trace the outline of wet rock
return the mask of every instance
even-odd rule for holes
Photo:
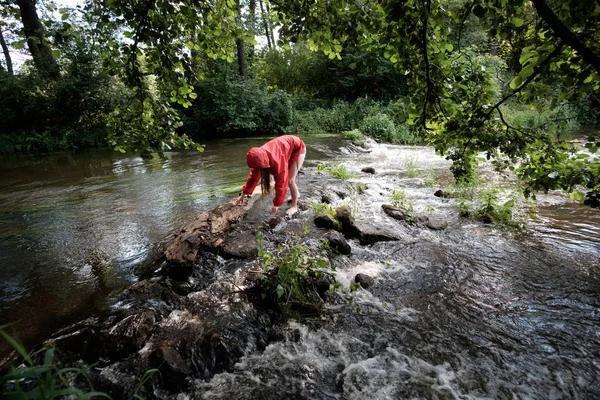
[[[321,202],[325,204],[332,204],[332,201],[329,195],[325,194],[324,193],[321,197]]]
[[[375,281],[374,278],[368,275],[362,273],[358,273],[355,277],[354,281],[359,284],[363,289],[367,289],[373,285]]]
[[[190,370],[184,359],[176,348],[177,343],[163,343],[153,350],[149,356],[149,360],[153,367],[159,370],[163,379],[176,388],[181,388],[185,383],[185,381]]]
[[[68,327],[62,329],[57,332],[49,339],[44,342],[45,346],[59,348],[62,352],[66,352],[76,354],[84,360],[95,361],[98,359],[98,355],[100,348],[100,341],[97,332],[99,324],[99,319],[92,317],[74,324]]]
[[[404,208],[400,207],[395,207],[391,205],[385,204],[381,206],[383,210],[386,214],[395,219],[409,223],[426,223],[429,219],[426,215],[414,214]]]
[[[371,174],[375,174],[376,172],[374,168],[372,167],[365,167],[360,171]]]
[[[491,215],[486,213],[477,218],[477,220],[483,223],[488,224],[492,224],[494,223],[494,219]]]
[[[318,294],[319,294],[322,298],[325,294],[330,288],[333,283],[327,276],[321,276],[314,284]]]
[[[336,218],[329,214],[320,214],[316,216],[315,215],[314,222],[317,227],[318,227],[326,229],[330,229],[341,230],[342,227],[340,223]]]
[[[411,214],[407,209],[399,207],[395,207],[391,205],[387,204],[383,204],[382,207],[383,211],[388,215],[393,218],[398,220],[405,221],[408,219],[413,218]]]
[[[154,312],[149,310],[144,310],[130,315],[119,321],[115,325],[111,326],[104,331],[104,339],[107,343],[108,349],[113,355],[117,355],[122,352],[137,350],[142,347],[153,331],[156,320]]]
[[[351,254],[351,248],[350,246],[342,234],[336,231],[330,231],[323,236],[328,242],[330,248],[336,251],[341,254],[345,254],[346,255]]]
[[[368,244],[373,244],[377,242],[384,241],[396,241],[400,239],[391,233],[384,230],[378,227],[375,227],[362,222],[355,222],[353,225],[355,232],[356,236],[363,245]]]
[[[348,196],[348,194],[344,192],[340,191],[336,191],[335,193],[337,194],[339,198],[343,200],[344,199]]]
[[[429,220],[425,222],[425,226],[433,230],[443,230],[447,229],[448,225],[447,221],[444,220],[440,218],[430,218]]]
[[[219,254],[226,258],[231,258],[246,259],[255,257],[258,253],[255,236],[253,232],[245,230],[239,230],[231,233],[225,240],[219,248]],[[268,226],[272,229],[280,222],[280,218],[274,217],[268,221]]]
[[[453,193],[439,189],[434,194],[434,196],[442,198],[451,198],[453,197]]]
[[[342,225],[342,231],[345,232],[352,228],[354,222],[354,218],[352,214],[351,208],[347,205],[343,205],[336,208],[335,210],[336,214],[336,218]]]

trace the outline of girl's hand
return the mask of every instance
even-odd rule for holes
[[[235,201],[234,205],[245,205],[246,201],[246,195],[242,193]]]
[[[271,210],[271,215],[274,216],[275,216],[279,207],[273,206]]]

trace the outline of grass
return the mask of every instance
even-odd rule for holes
[[[414,205],[412,200],[408,198],[405,187],[397,187],[393,189],[393,191],[390,200],[392,206],[405,209],[410,212],[412,212],[414,208]]]
[[[86,376],[86,369],[69,367],[59,368],[55,360],[56,348],[50,348],[46,350],[41,364],[35,363],[23,346],[16,340],[5,332],[6,325],[0,327],[0,335],[12,346],[23,361],[22,365],[16,367],[12,366],[9,372],[0,378],[0,386],[6,399],[42,399],[69,398],[86,399],[95,397],[112,398],[105,393],[94,391],[91,383]],[[77,387],[75,383],[86,382],[84,388]]]
[[[346,180],[354,177],[354,176],[343,163],[341,163],[334,166],[327,166],[323,164],[320,164],[317,169],[319,171],[327,171],[333,176],[339,179]]]

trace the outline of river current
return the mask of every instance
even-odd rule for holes
[[[352,243],[352,257],[338,260],[336,279],[348,288],[358,272],[373,276],[376,283],[371,289],[352,292],[349,302],[332,305],[320,321],[291,322],[284,328],[285,337],[268,345],[264,351],[247,353],[232,370],[215,375],[211,380],[194,382],[195,391],[179,397],[270,399],[291,398],[346,399],[457,398],[504,398],[575,399],[600,398],[600,213],[574,203],[558,192],[539,196],[535,215],[524,230],[515,232],[458,217],[456,200],[435,197],[432,192],[450,182],[448,163],[429,148],[372,144],[368,153],[336,137],[306,137],[307,159],[299,184],[309,200],[318,202],[325,186],[333,191],[340,181],[318,171],[321,164],[333,166],[343,163],[355,176],[348,182],[364,184],[364,194],[352,193],[337,203],[351,205],[359,218],[394,232],[401,240],[364,246]],[[207,143],[206,153],[175,152],[170,160],[150,161],[109,152],[1,160],[0,202],[0,320],[27,342],[33,343],[58,328],[107,307],[107,297],[143,276],[178,230],[196,214],[234,197],[247,175],[244,159],[247,149],[265,142],[265,137]],[[381,210],[395,188],[402,188],[405,200],[416,210],[448,221],[449,228],[441,232],[402,224],[385,216]],[[481,171],[494,186],[505,185],[485,166]],[[375,168],[375,176],[360,172],[366,165]],[[3,345],[0,356],[9,350]]]

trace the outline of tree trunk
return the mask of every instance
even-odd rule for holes
[[[249,0],[249,16],[248,27],[252,34],[253,39],[256,34],[256,0]],[[248,57],[251,61],[253,57],[255,52],[254,45],[250,45],[248,48]]]
[[[33,58],[34,64],[38,70],[40,72],[54,78],[59,76],[59,67],[45,38],[43,27],[39,19],[36,8],[36,0],[17,0],[21,15],[24,31],[27,41],[29,50]]]
[[[269,27],[268,23],[267,18],[264,11],[263,4],[262,0],[259,0],[259,4],[261,12],[261,15],[265,32],[265,35],[267,39],[267,44],[269,49],[272,49],[272,46],[269,33]]]
[[[268,33],[270,33],[271,40],[273,48],[276,48],[276,43],[274,38],[273,29],[273,28],[270,21],[270,7],[268,1],[266,4],[267,18],[266,22],[267,20]]]
[[[0,29],[0,47],[1,45],[6,60],[7,70],[8,71],[10,75],[14,75],[13,70],[12,61],[10,55],[9,50],[4,39],[2,31]]]
[[[245,52],[245,48],[244,41],[238,38],[236,41],[238,60],[238,68],[239,74],[243,79],[247,79],[246,57]],[[236,6],[238,14],[237,18],[239,23],[241,23],[241,1],[237,0],[237,6]]]

